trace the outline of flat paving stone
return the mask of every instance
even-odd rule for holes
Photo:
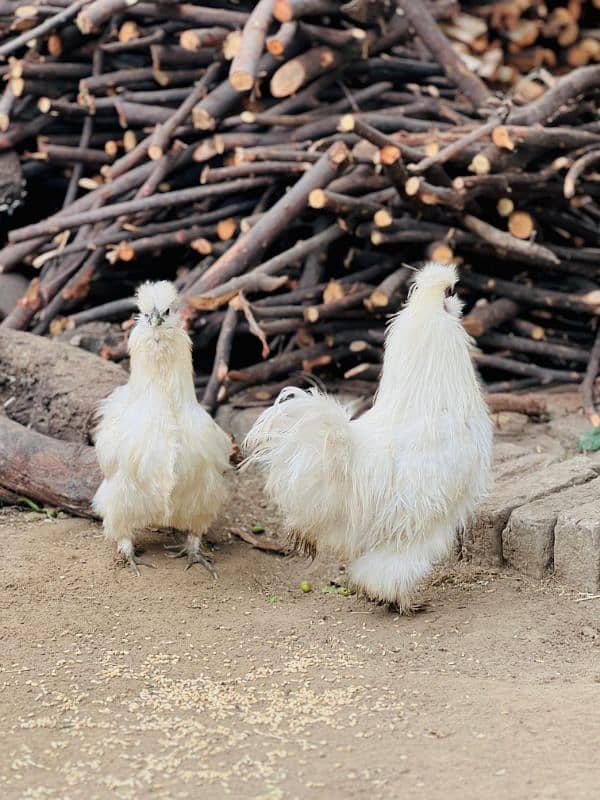
[[[555,462],[550,455],[530,454],[499,464],[496,470],[496,482],[491,494],[478,510],[475,519],[462,535],[462,557],[479,564],[497,566],[503,564],[502,534],[514,510],[533,501],[556,493],[568,487],[589,482],[595,478],[600,470],[599,458],[581,455],[562,462]]]
[[[554,563],[555,575],[559,581],[580,591],[594,593],[600,592],[600,494],[596,494],[596,499],[583,505],[577,505],[560,513],[557,520],[554,532]]]
[[[576,509],[593,504],[600,495],[600,477],[581,485],[575,486],[524,505],[514,510],[510,516],[508,523],[502,534],[502,551],[504,559],[510,566],[521,572],[537,578],[545,577],[554,570],[555,529],[558,519],[565,510]],[[572,558],[577,559],[577,554],[572,554]],[[563,546],[567,546],[566,540]]]

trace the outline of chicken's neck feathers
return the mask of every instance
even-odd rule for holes
[[[131,354],[130,390],[135,394],[142,394],[148,391],[157,391],[168,398],[173,406],[180,407],[186,403],[196,403],[190,340],[184,331],[157,341],[145,336],[132,343]]]
[[[420,308],[415,313],[405,309],[391,324],[387,335],[382,376],[373,410],[382,414],[393,425],[414,419],[416,414],[422,419],[434,423],[442,415],[452,414],[455,418],[465,419],[480,409],[484,409],[481,389],[469,356],[469,338],[459,320],[444,312],[431,314]]]

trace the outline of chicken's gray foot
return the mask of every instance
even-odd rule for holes
[[[212,564],[212,559],[210,555],[203,553],[200,547],[200,537],[191,535],[188,535],[185,545],[165,545],[165,549],[169,557],[176,558],[181,558],[186,557],[187,561],[185,569],[186,571],[192,567],[196,563],[202,566],[216,579],[218,576]]]
[[[428,610],[428,606],[427,602],[412,602],[408,604],[389,603],[387,605],[390,612],[403,616],[410,617]]]

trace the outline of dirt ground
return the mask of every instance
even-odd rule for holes
[[[576,602],[578,595],[551,583],[541,584],[510,573],[476,573],[467,567],[440,571],[422,591],[428,609],[412,618],[400,617],[357,598],[321,591],[332,581],[344,580],[338,563],[284,558],[253,549],[229,532],[261,522],[269,536],[277,536],[277,523],[249,476],[239,484],[238,516],[226,519],[214,533],[217,581],[198,566],[190,570],[163,555],[164,534],[147,534],[146,555],[158,568],[144,569],[141,579],[113,562],[111,548],[95,522],[4,509],[0,514],[0,535],[3,547],[0,575],[1,641],[0,648],[0,797],[5,798],[265,798],[422,798],[597,799],[600,774],[600,601]],[[310,594],[300,591],[302,579],[313,585]]]

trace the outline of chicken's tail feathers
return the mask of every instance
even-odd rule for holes
[[[287,387],[282,390],[274,404],[260,415],[243,443],[243,450],[247,456],[243,466],[257,465],[265,472],[265,490],[283,511],[291,526],[302,530],[310,519],[311,526],[320,515],[319,509],[329,513],[345,480],[351,457],[352,442],[349,410],[337,401],[313,388],[307,391],[294,387]]]
[[[332,440],[340,445],[350,419],[348,410],[334,399],[322,393],[316,388],[305,390],[290,385],[281,390],[273,405],[261,413],[243,443],[243,451],[248,454],[247,461],[259,461],[270,453],[281,447],[286,447],[291,441],[294,447],[319,445],[319,449],[324,443],[325,438],[330,445]]]

